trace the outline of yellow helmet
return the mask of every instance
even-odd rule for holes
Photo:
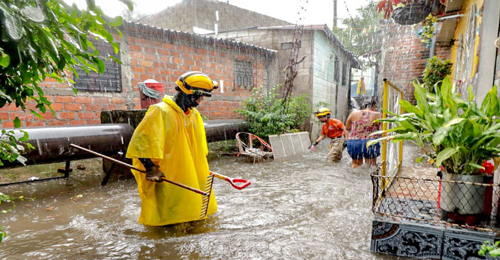
[[[331,111],[327,108],[321,108],[316,112],[315,113],[316,117],[319,117],[327,115],[331,115]]]
[[[184,94],[198,94],[206,96],[211,96],[210,92],[214,89],[218,89],[218,84],[216,81],[212,81],[207,75],[201,72],[197,71],[192,71],[185,73],[179,78],[176,83]]]

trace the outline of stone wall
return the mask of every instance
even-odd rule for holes
[[[199,108],[200,112],[208,119],[230,119],[241,118],[234,110],[240,108],[242,101],[250,95],[252,87],[268,86],[268,75],[277,75],[276,51],[235,42],[230,40],[216,39],[187,33],[161,29],[138,24],[125,24],[121,29],[124,38],[119,39],[122,52],[120,57],[123,63],[121,67],[122,87],[122,92],[98,92],[80,91],[75,95],[72,88],[65,84],[48,80],[41,85],[52,104],[54,115],[50,112],[42,114],[43,120],[39,119],[29,113],[29,109],[37,110],[32,102],[28,102],[28,110],[25,112],[13,105],[9,105],[0,109],[0,115],[3,127],[12,127],[16,116],[21,119],[22,127],[68,125],[77,125],[100,124],[100,111],[121,109],[123,110],[140,109],[140,105],[138,83],[148,79],[153,79],[165,84],[165,93],[174,94],[175,80],[186,71],[195,70],[203,71],[213,79],[223,82],[225,88],[214,91],[212,98],[206,98]],[[253,85],[242,87],[235,84],[233,65],[236,60],[249,62],[252,67]]]
[[[142,23],[165,28],[190,32],[193,32],[193,27],[201,28],[206,30],[215,31],[215,23],[218,23],[218,31],[224,31],[255,26],[266,26],[287,25],[291,23],[238,7],[227,3],[214,0],[183,0],[182,2],[174,6],[168,8],[154,15],[149,16],[139,21]],[[216,10],[219,14],[219,22],[216,21]]]

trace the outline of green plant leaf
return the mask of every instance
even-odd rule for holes
[[[472,87],[472,85],[470,85],[468,89],[468,99],[471,103],[473,101],[475,97],[474,94]]]
[[[103,61],[100,59],[96,57],[94,60],[97,64],[98,66],[98,71],[100,74],[104,73],[105,69],[105,65]]]
[[[474,168],[484,170],[485,168],[483,166],[473,163],[469,163],[468,165]]]
[[[13,122],[14,122],[14,126],[15,128],[19,128],[21,125],[20,119],[17,117],[16,117]]]
[[[10,56],[2,52],[1,51],[0,62],[0,66],[4,68],[8,67],[10,64]]]
[[[133,1],[129,0],[118,0],[121,2],[127,5],[128,9],[131,11],[133,11],[134,6],[132,5],[134,5]]]
[[[417,134],[412,132],[408,133],[398,134],[391,136],[393,142],[405,140],[415,140],[413,139],[417,138]]]
[[[24,142],[25,142],[29,140],[29,136],[28,132],[21,130],[22,134],[23,132],[23,137],[19,138],[19,141]]]
[[[437,166],[441,166],[443,161],[449,158],[453,155],[457,153],[458,151],[458,149],[449,147],[444,149],[437,155],[436,164]]]
[[[492,257],[496,257],[500,256],[500,249],[496,248],[498,249],[495,249],[489,252]]]
[[[400,103],[402,107],[406,112],[413,113],[417,116],[421,118],[422,116],[423,118],[423,111],[418,108],[414,106],[409,102],[405,100],[400,100],[399,103]]]
[[[417,163],[421,163],[423,160],[424,159],[428,156],[424,155],[421,155],[423,156],[418,157],[416,160]]]
[[[366,143],[366,147],[370,147],[370,146],[381,142],[387,140],[392,139],[392,136],[388,136],[384,137],[376,139],[371,140]]]
[[[113,26],[118,26],[122,25],[123,21],[123,18],[121,16],[117,16],[117,17],[112,18],[108,21],[108,25]]]
[[[486,96],[481,105],[481,110],[489,117],[495,116],[499,116],[500,114],[499,100],[497,95],[497,87],[495,84],[489,91]]]
[[[445,139],[447,135],[448,131],[448,129],[444,127],[439,127],[434,134],[432,141],[435,146],[441,145],[441,144]]]
[[[443,127],[444,128],[449,128],[449,127],[463,122],[467,119],[463,118],[454,118],[444,124]]]

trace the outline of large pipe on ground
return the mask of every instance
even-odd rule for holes
[[[87,148],[102,154],[111,156],[116,155],[119,151],[125,152],[133,133],[134,129],[130,124],[103,124],[101,125],[79,126],[47,127],[39,128],[28,128],[24,129],[29,135],[29,143],[36,148],[25,152],[23,156],[27,158],[26,164],[29,165],[60,162],[91,158],[96,156],[82,151],[69,146],[72,143]],[[215,120],[205,122],[206,133],[208,142],[227,140],[234,139],[237,132],[246,131],[247,127],[246,123],[241,120]],[[6,164],[6,167],[11,167],[22,166],[19,163]],[[16,136],[20,138],[23,134],[16,130]]]
[[[205,122],[205,128],[206,132],[207,142],[212,142],[235,139],[236,134],[239,132],[243,132],[248,131],[248,125],[245,121],[241,120],[209,120]]]
[[[35,148],[26,151],[23,156],[27,158],[26,165],[49,163],[83,159],[96,157],[83,151],[70,147],[71,142],[107,155],[115,155],[119,151],[125,151],[134,131],[133,127],[127,124],[103,124],[101,125],[77,126],[51,127],[37,128],[27,128],[22,130],[29,134],[29,138],[28,142]],[[21,131],[16,130],[16,136],[22,136]],[[7,166],[21,166],[18,162]]]

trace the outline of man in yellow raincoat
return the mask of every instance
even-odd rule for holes
[[[366,92],[366,90],[364,82],[364,77],[362,76],[358,82],[357,89],[357,94],[360,95],[364,95]]]
[[[132,158],[134,167],[147,170],[147,175],[133,170],[132,171],[138,184],[138,189],[142,204],[139,222],[148,226],[160,226],[191,221],[199,220],[202,207],[203,196],[193,192],[165,182],[161,182],[161,177],[202,190],[204,189],[206,179],[209,174],[209,168],[207,160],[208,149],[203,121],[199,112],[195,107],[199,105],[204,96],[211,96],[210,92],[218,87],[216,82],[212,81],[208,76],[200,72],[187,72],[178,79],[176,88],[177,92],[175,96],[164,96],[163,102],[150,106],[144,118],[135,130],[129,145],[126,158]],[[214,214],[217,209],[216,197],[211,193],[207,215]]]

